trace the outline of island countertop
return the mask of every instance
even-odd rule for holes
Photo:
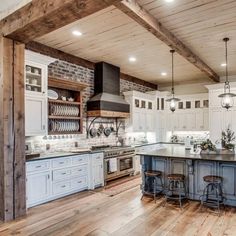
[[[232,162],[236,162],[236,155],[234,154],[193,154],[189,151],[191,150],[186,150],[184,145],[178,144],[163,144],[162,147],[152,151],[148,151],[138,152],[137,155],[155,157],[161,157],[178,158],[183,159],[202,160],[215,161]]]

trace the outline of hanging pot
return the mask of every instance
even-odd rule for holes
[[[112,132],[110,127],[106,127],[104,130],[104,134],[107,138],[111,133]]]
[[[100,124],[98,129],[97,130],[97,135],[100,136],[101,136],[101,135],[103,132],[104,128],[102,124]]]
[[[91,128],[89,132],[91,137],[93,138],[96,137],[97,133],[97,129],[93,127],[94,128]]]

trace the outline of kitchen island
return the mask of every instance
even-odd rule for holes
[[[200,196],[202,195],[205,184],[202,178],[207,175],[218,175],[223,177],[223,191],[226,198],[225,204],[233,206],[236,206],[236,155],[232,154],[232,155],[213,154],[207,155],[191,154],[190,150],[185,150],[185,145],[171,144],[163,144],[158,149],[150,151],[142,152],[137,154],[141,156],[142,174],[142,191],[144,191],[149,183],[144,181],[144,172],[147,170],[157,170],[163,173],[164,184],[166,188],[168,183],[167,179],[167,175],[172,173],[176,173],[185,175],[187,188],[189,199],[196,200],[200,200]]]

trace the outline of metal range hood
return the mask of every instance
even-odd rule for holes
[[[120,95],[120,68],[110,64],[104,62],[100,62],[95,64],[94,85],[94,95],[87,103],[87,115],[91,117],[91,116],[96,117],[122,117],[124,118],[129,117],[130,110],[130,106]]]

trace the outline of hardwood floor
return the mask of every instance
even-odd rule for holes
[[[25,236],[31,235],[38,236],[64,236],[68,235],[79,236],[85,235],[92,236],[121,236],[125,235],[134,236],[146,236],[150,235],[155,236],[163,235],[170,236],[217,236],[236,235],[236,208],[227,208],[219,218],[215,213],[204,209],[201,211],[198,202],[190,202],[182,211],[170,205],[162,206],[163,199],[158,200],[156,204],[151,199],[146,198],[142,201],[140,200],[141,194],[138,186],[115,196],[111,197],[101,192],[85,192],[71,196],[46,204],[33,208],[28,211],[28,216],[19,220],[8,223],[4,223],[0,225],[0,236],[16,235]]]

